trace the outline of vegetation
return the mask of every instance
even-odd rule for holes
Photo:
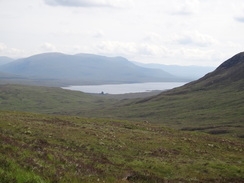
[[[159,123],[177,129],[192,131],[198,131],[225,136],[244,138],[243,122],[244,116],[244,107],[243,103],[244,99],[244,91],[237,82],[225,87],[218,87],[214,89],[207,89],[203,90],[196,87],[187,86],[172,90],[153,97],[136,99],[125,99],[120,95],[90,95],[75,91],[69,91],[58,88],[52,88],[32,86],[8,85],[0,85],[0,108],[4,110],[33,112],[47,114],[72,115],[76,115],[90,117],[117,119],[126,119],[136,121],[149,121],[155,123]],[[136,97],[134,93],[133,97]]]
[[[86,94],[81,92],[75,91],[64,90],[60,88],[48,87],[33,86],[15,85],[0,85],[0,108],[3,110],[20,111],[41,113],[50,114],[60,113],[61,114],[74,114],[73,110],[74,111],[85,111],[89,109],[95,111],[102,108],[106,104],[107,105],[111,105],[118,100],[113,100],[105,98],[102,98],[98,96]]]
[[[196,81],[172,90],[144,98],[136,98],[136,93],[130,96],[114,95],[91,95],[80,92],[64,90],[60,88],[14,85],[0,85],[0,182],[32,183],[39,182],[157,182],[244,182],[243,142],[244,132],[243,128],[244,110],[244,53],[241,53],[220,65],[215,71]],[[162,126],[166,125],[181,130],[181,131]]]
[[[187,88],[191,86],[185,86],[185,88],[179,88],[153,97],[132,101],[128,101],[127,105],[122,103],[107,109],[100,111],[101,115],[107,115],[112,114],[120,119],[147,120],[151,122],[159,123],[178,129],[194,131],[200,131],[209,133],[243,138],[244,136],[243,122],[244,116],[244,89],[239,88],[239,86],[236,82],[236,89],[232,84],[229,88],[227,86],[209,90],[205,90],[194,88]],[[190,92],[186,90],[191,90]]]
[[[244,144],[235,140],[231,140],[198,133],[181,132],[158,125],[145,122],[134,122],[114,120],[94,119],[71,116],[51,116],[31,113],[13,112],[2,112],[0,114],[0,182],[240,182],[244,180],[243,152]]]

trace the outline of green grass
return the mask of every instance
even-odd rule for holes
[[[84,118],[76,116],[51,116],[31,113],[13,112],[8,112],[0,111],[0,178],[1,182],[117,182],[203,182],[240,182],[244,180],[244,168],[243,163],[244,159],[243,155],[244,145],[241,141],[227,139],[199,133],[183,132],[167,128],[158,124],[151,124],[144,122],[135,122],[105,119],[100,119]]]
[[[169,95],[165,94],[154,98],[149,101],[140,103],[140,101],[129,106],[121,107],[126,111],[124,113],[133,119],[139,118],[154,122],[161,123],[179,129],[199,129],[206,132],[212,132],[216,131],[216,135],[220,130],[227,130],[226,134],[230,133],[233,136],[242,136],[244,131],[243,127],[244,111],[244,91],[239,91],[227,93],[225,90],[224,92],[220,91],[211,91],[207,92],[203,91],[178,95]]]
[[[135,100],[124,100],[100,111],[90,111],[89,115],[93,115],[117,118],[121,119],[140,120],[158,123],[177,129],[192,131],[199,131],[223,136],[244,138],[244,88],[242,82],[237,82],[227,86],[222,86],[214,88],[208,88],[206,87],[203,89],[197,85],[193,87],[189,86],[189,85],[166,92],[159,95],[147,98]]]
[[[119,95],[117,100],[115,96],[109,97],[108,95],[104,96],[100,95],[91,95],[80,92],[64,90],[59,88],[13,85],[0,85],[0,107],[2,110],[31,112],[47,114],[70,115],[75,115],[87,117],[91,117],[117,119],[124,119],[136,121],[148,121],[154,123],[159,123],[172,128],[190,131],[199,131],[217,135],[239,138],[244,138],[244,126],[243,122],[244,116],[244,90],[241,82],[236,82],[226,86],[221,86],[214,88],[203,87],[196,85],[193,87],[187,86],[166,92],[159,95],[146,98],[134,99],[125,99]]]
[[[59,88],[51,87],[30,86],[18,85],[0,85],[0,108],[3,110],[20,111],[40,113],[49,114],[53,114],[57,113],[62,114],[71,114],[76,113],[79,111],[84,114],[87,109],[96,111],[102,108],[106,105],[110,105],[116,101],[118,101],[114,99],[110,99],[102,98],[98,96],[95,96],[76,91],[70,91]]]

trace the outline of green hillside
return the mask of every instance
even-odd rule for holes
[[[194,131],[203,131],[212,134],[216,134],[225,135],[243,138],[244,136],[244,56],[244,52],[236,55],[219,66],[214,72],[210,73],[198,80],[181,87],[160,94],[156,96],[135,101],[131,101],[126,105],[118,105],[117,108],[114,107],[107,111],[103,111],[103,115],[111,113],[120,118],[148,120],[148,121],[160,123],[178,129]]]
[[[138,122],[98,119],[92,119],[70,116],[50,116],[38,114],[17,112],[2,112],[0,114],[0,182],[16,182],[20,183],[33,182],[103,182],[193,182],[226,182],[238,183],[244,180],[243,152],[244,148],[244,144],[234,140],[230,140],[202,134],[182,132],[166,128],[160,125]]]

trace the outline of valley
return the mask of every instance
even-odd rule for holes
[[[234,182],[238,183],[244,180],[243,154],[244,146],[243,142],[244,134],[244,104],[244,53],[239,53],[226,61],[215,70],[197,80],[180,87],[163,92],[126,94],[122,95],[111,95],[89,94],[77,91],[71,91],[56,87],[51,87],[15,84],[0,84],[0,137],[2,142],[0,146],[0,182],[107,182]]]

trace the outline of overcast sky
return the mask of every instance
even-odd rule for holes
[[[153,63],[187,65],[205,65],[216,66],[235,54],[244,51],[244,0],[0,0],[0,55],[17,58],[45,52],[62,52],[67,54],[86,53],[90,53],[108,56],[122,56],[132,61],[136,61],[146,63]]]

